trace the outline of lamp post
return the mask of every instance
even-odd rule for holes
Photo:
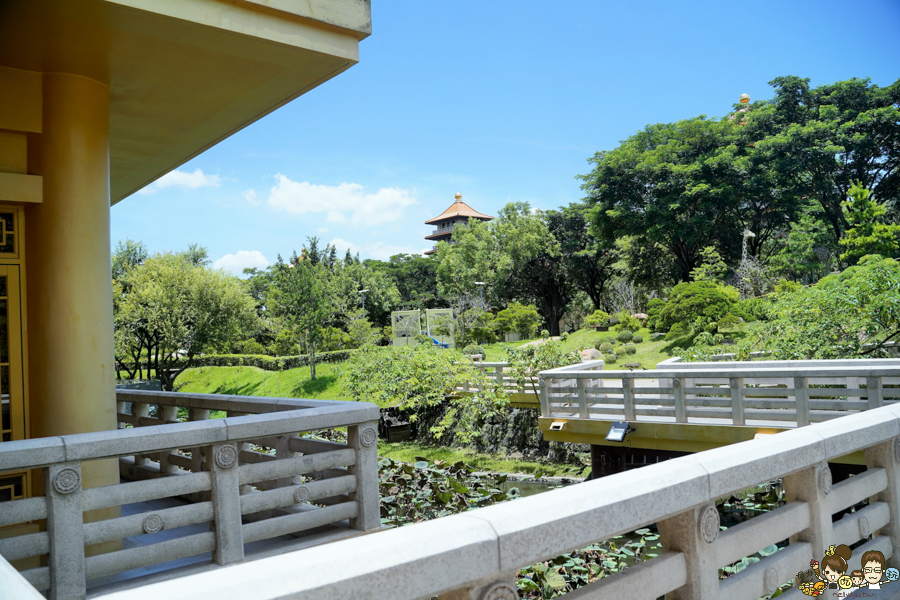
[[[361,295],[362,310],[365,311],[365,294],[369,291],[368,289],[364,289],[357,292]]]
[[[486,282],[474,282],[475,285],[478,286],[479,290],[479,294],[480,302],[483,306],[484,302],[483,301],[483,289],[486,284],[484,283]]]

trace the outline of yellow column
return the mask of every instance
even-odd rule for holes
[[[30,405],[32,438],[116,429],[116,416],[112,300],[110,263],[109,120],[109,90],[103,83],[77,75],[46,72],[43,77],[43,131],[41,135],[39,168],[43,178],[43,203],[30,207],[26,219],[28,270],[27,285],[30,373]],[[83,464],[82,473],[85,488],[119,483],[117,461],[111,460]]]

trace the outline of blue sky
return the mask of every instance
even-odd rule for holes
[[[854,77],[869,77],[880,86],[900,79],[900,0],[711,2],[489,1],[425,2],[372,0],[373,34],[360,44],[360,64],[236,134],[112,209],[112,243],[128,238],[145,242],[151,252],[182,249],[194,242],[206,246],[217,266],[239,273],[242,266],[264,266],[302,246],[308,235],[360,253],[360,257],[384,259],[399,252],[419,253],[431,245],[422,238],[433,229],[422,222],[444,211],[458,191],[473,208],[492,215],[508,201],[524,201],[546,210],[582,199],[576,175],[589,171],[587,160],[596,151],[612,148],[645,125],[699,115],[722,116],[745,91],[755,100],[773,96],[767,82],[780,75],[808,76],[814,86]]]

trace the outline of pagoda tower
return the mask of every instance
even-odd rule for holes
[[[493,219],[494,217],[483,214],[473,209],[461,200],[462,197],[460,193],[456,193],[454,203],[439,215],[425,222],[428,225],[435,225],[436,228],[432,234],[425,237],[425,239],[434,241],[435,245],[432,249],[425,252],[426,255],[431,255],[437,251],[437,243],[441,241],[452,243],[451,237],[453,228],[458,224],[462,223],[466,224],[471,217],[483,221],[488,221]]]

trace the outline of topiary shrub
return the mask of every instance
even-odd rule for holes
[[[480,346],[476,344],[468,344],[463,350],[463,354],[471,356],[474,355],[481,355],[483,360],[486,356],[486,351]]]
[[[624,343],[630,342],[633,338],[633,332],[629,330],[625,329],[620,332],[616,337],[619,342]]]
[[[584,324],[584,329],[596,329],[606,327],[609,321],[609,314],[601,310],[597,310],[585,319]]]
[[[608,343],[609,342],[604,342],[599,345],[597,349],[604,353],[608,353],[612,351],[613,347],[612,344]]]
[[[633,336],[631,341],[636,344],[642,343],[644,341],[643,336],[642,336],[638,334],[633,335]]]
[[[568,339],[569,335],[569,333],[567,332],[562,332],[560,336],[560,340],[562,341],[566,341]]]
[[[635,354],[636,352],[636,347],[634,346],[626,346],[625,349],[626,353],[629,354]]]
[[[733,314],[729,313],[723,317],[719,320],[717,324],[719,329],[729,329],[735,327],[741,323],[741,319]]]
[[[615,354],[620,356],[624,355],[626,351],[624,346],[618,346],[613,349],[613,351]]]
[[[609,355],[604,355],[603,359],[605,364],[614,364],[618,361],[618,356],[615,354],[607,354]]]
[[[613,345],[617,342],[615,336],[611,336],[606,336],[602,338],[601,337],[601,341]]]
[[[674,287],[666,304],[659,310],[658,317],[660,327],[671,331],[675,324],[682,324],[686,327],[695,329],[706,328],[706,324],[713,324],[712,333],[716,330],[715,324],[738,304],[739,297],[738,291],[734,288],[710,281],[682,282]]]
[[[550,336],[549,331],[545,329],[541,331],[540,336],[543,339],[548,339]]]

